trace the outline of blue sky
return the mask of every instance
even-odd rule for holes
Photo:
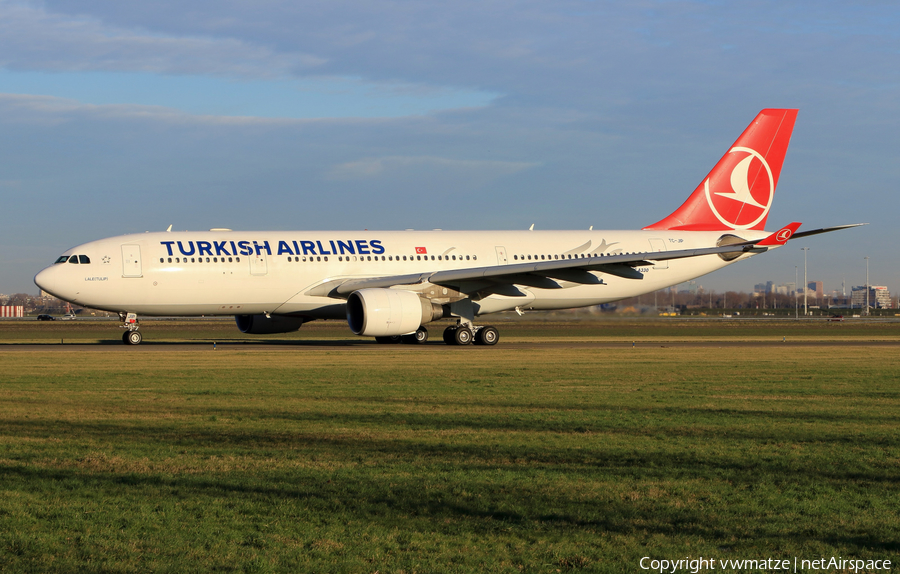
[[[865,281],[865,256],[869,256],[871,282],[900,292],[900,267],[894,246],[900,243],[892,203],[900,175],[896,157],[900,115],[900,11],[894,3],[637,1],[319,2],[217,2],[0,1],[0,198],[6,216],[0,230],[0,292],[37,292],[31,277],[69,246],[97,238],[145,230],[229,228],[240,229],[507,229],[638,228],[658,220],[678,207],[759,110],[767,106],[801,109],[768,226],[799,220],[808,228],[867,221],[868,227],[803,240],[699,280],[706,288],[748,290],[758,281],[792,282],[805,245],[809,247],[809,279],[824,280],[826,291]]]

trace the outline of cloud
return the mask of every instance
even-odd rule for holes
[[[391,156],[379,158],[370,158],[342,163],[333,167],[327,174],[328,178],[334,180],[362,180],[403,176],[424,171],[432,177],[441,173],[452,173],[480,178],[491,178],[511,175],[540,165],[540,163],[485,160],[464,160],[425,156]]]
[[[317,125],[346,126],[375,126],[391,120],[382,118],[298,118],[203,114],[196,114],[165,106],[130,104],[90,104],[71,99],[42,95],[0,93],[0,122],[7,124],[53,125],[77,121],[135,121],[166,126],[298,127]]]
[[[41,7],[22,2],[0,2],[0,67],[21,70],[68,71],[76,70],[137,71],[165,74],[208,74],[249,78],[273,78],[319,67],[326,61],[312,54],[288,51],[276,51],[262,45],[224,36],[183,35],[179,36],[142,31],[138,29],[111,26],[92,16],[72,16],[49,12]]]

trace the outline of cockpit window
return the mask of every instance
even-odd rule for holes
[[[88,256],[84,255],[78,255],[80,264],[90,264],[90,260]]]
[[[73,255],[69,258],[68,262],[70,263],[77,264],[79,263],[77,255]]]
[[[68,260],[69,257],[67,256],[60,256],[55,262],[55,264],[64,263]]]

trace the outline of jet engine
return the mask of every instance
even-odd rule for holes
[[[347,318],[350,329],[354,334],[368,336],[394,336],[414,333],[421,325],[443,317],[443,307],[410,291],[377,288],[375,289],[361,289],[350,294],[347,301]]]
[[[293,316],[256,314],[257,315],[236,315],[235,318],[238,329],[243,333],[250,334],[267,334],[286,333],[299,330],[303,323],[306,322],[306,318]]]

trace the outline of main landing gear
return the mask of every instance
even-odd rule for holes
[[[448,327],[443,334],[443,339],[446,344],[451,345],[468,345],[470,344],[491,346],[496,345],[499,340],[499,332],[494,326],[486,326],[476,327],[471,325],[461,324],[460,325]]]
[[[490,346],[496,345],[499,340],[499,332],[494,326],[483,326],[479,327],[469,324],[461,324],[448,327],[443,331],[443,341],[449,345],[467,345],[472,344]],[[376,342],[382,344],[424,344],[428,339],[428,330],[424,327],[419,327],[415,333],[401,336],[391,336],[375,337]]]
[[[133,345],[137,345],[141,343],[142,339],[142,334],[138,331],[139,327],[139,324],[135,313],[129,313],[119,312],[119,316],[123,323],[122,327],[127,330],[122,334],[122,340],[124,344]]]

